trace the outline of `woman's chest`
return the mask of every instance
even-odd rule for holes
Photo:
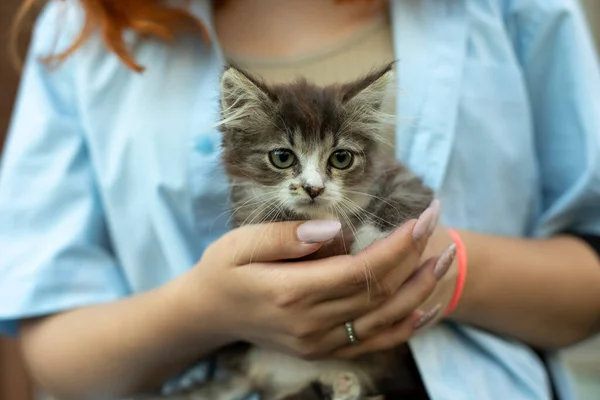
[[[507,40],[483,40],[496,26],[477,23],[477,16],[462,2],[435,9],[441,14],[433,14],[398,1],[391,9],[400,87],[397,91],[396,155],[438,192],[445,206],[444,221],[457,226],[507,234],[522,234],[535,210],[537,188],[533,129],[525,87],[517,65],[511,57]],[[214,125],[219,119],[219,78],[224,62],[217,49],[202,46],[190,39],[168,48],[156,43],[142,45],[136,55],[149,68],[142,76],[135,76],[107,58],[98,63],[90,53],[87,68],[82,68],[78,76],[82,100],[82,116],[100,191],[108,214],[117,225],[126,215],[159,227],[170,224],[188,232],[188,238],[207,244],[228,228],[228,184],[220,161],[220,134]],[[427,31],[420,23],[419,18],[427,20]]]

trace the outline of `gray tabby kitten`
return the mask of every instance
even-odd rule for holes
[[[356,253],[390,233],[410,218],[417,218],[433,201],[433,192],[424,186],[421,180],[389,155],[385,138],[386,130],[393,129],[389,115],[384,112],[386,102],[393,98],[395,87],[394,71],[391,64],[357,81],[341,85],[318,87],[303,81],[282,85],[269,85],[239,69],[230,66],[224,73],[221,82],[222,119],[219,125],[222,133],[223,161],[231,181],[234,226],[288,220],[337,219],[354,235],[350,253]],[[233,370],[230,378],[209,383],[190,396],[195,399],[232,400],[250,391],[256,391],[268,400],[311,398],[302,394],[312,385],[318,384],[326,396],[336,400],[357,400],[378,392],[377,382],[396,368],[397,355],[392,352],[372,354],[349,362],[328,360],[307,361],[246,344],[239,344],[222,351],[220,361]]]

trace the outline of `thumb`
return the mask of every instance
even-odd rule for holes
[[[300,258],[315,252],[326,242],[335,238],[341,232],[341,222],[333,220],[312,220],[308,221],[298,221],[251,225],[247,225],[229,232],[226,247],[234,252],[234,261],[236,265],[243,265],[253,262],[264,262]]]

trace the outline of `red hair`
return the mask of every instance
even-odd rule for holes
[[[186,9],[169,6],[162,0],[79,0],[85,15],[85,20],[81,31],[69,48],[60,53],[51,55],[44,60],[61,62],[79,49],[95,31],[99,31],[108,50],[116,54],[124,64],[133,70],[141,72],[144,68],[135,62],[123,39],[124,30],[131,30],[142,37],[155,37],[168,41],[173,40],[177,34],[188,33],[199,35],[209,42],[208,32],[204,24]],[[41,1],[37,0],[24,0],[13,23],[12,32],[12,46],[13,56],[16,56],[16,39],[22,28],[25,17],[31,13]]]
[[[85,14],[85,19],[82,30],[68,49],[61,53],[51,55],[44,60],[61,62],[82,46],[94,31],[99,31],[107,48],[119,57],[122,62],[134,71],[141,72],[144,68],[136,63],[126,46],[123,39],[123,31],[131,30],[142,37],[155,37],[169,41],[174,39],[177,34],[195,34],[201,36],[208,44],[210,41],[208,32],[204,24],[185,8],[177,8],[167,5],[164,0],[79,0]],[[12,36],[12,44],[13,58],[18,59],[16,44],[18,34],[21,30],[25,17],[31,13],[38,3],[45,3],[46,0],[24,0],[13,23]],[[215,5],[221,5],[225,0],[214,0]],[[340,2],[356,0],[335,0]]]

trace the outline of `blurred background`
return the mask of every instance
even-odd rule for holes
[[[19,78],[7,55],[7,45],[8,33],[11,21],[16,12],[18,6],[22,0],[0,0],[0,147],[1,151],[8,125]],[[564,356],[574,375],[581,400],[600,400],[600,338],[596,338],[565,352]],[[30,382],[26,375],[15,343],[7,339],[0,339],[0,400],[34,400],[34,391]],[[600,0],[580,0],[584,6],[597,44],[600,44]],[[25,51],[27,44],[27,34],[20,40],[21,54]]]

